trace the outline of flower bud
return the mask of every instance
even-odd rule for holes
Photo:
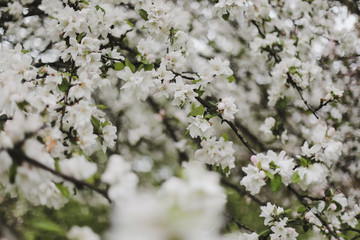
[[[330,210],[335,211],[337,208],[336,204],[332,203],[331,203],[328,208]]]
[[[335,128],[332,127],[328,129],[327,133],[328,137],[330,137],[334,136],[335,132],[336,132]]]
[[[256,155],[252,155],[251,158],[252,163],[253,163],[256,167],[257,163]]]
[[[221,102],[219,103],[218,104],[218,109],[219,111],[223,111],[225,108],[225,104]]]

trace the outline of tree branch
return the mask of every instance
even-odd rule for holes
[[[250,152],[251,154],[255,155],[257,154],[255,150],[254,151],[250,145],[249,145],[247,141],[242,135],[240,131],[233,122],[230,121],[225,119],[220,115],[219,114],[219,118],[223,121],[221,122],[226,122],[230,127],[236,135],[245,146]],[[207,102],[201,98],[200,97],[196,97],[196,98],[202,105],[210,110],[214,110],[214,107]]]
[[[311,211],[311,208],[308,203],[304,200],[304,196],[302,196],[293,188],[290,185],[286,188],[291,192],[292,192],[305,207],[310,211]],[[340,240],[340,238],[336,232],[332,230],[325,220],[317,213],[313,213],[328,231],[334,237],[339,240]]]
[[[221,183],[226,186],[234,190],[241,195],[245,195],[249,197],[256,203],[259,205],[264,205],[266,204],[259,199],[247,192],[248,191],[243,190],[237,185],[227,180],[226,178],[222,177],[221,179]]]
[[[88,188],[100,194],[104,197],[111,203],[111,200],[108,195],[107,192],[92,185],[86,182],[82,181],[70,176],[66,175],[51,168],[38,161],[31,158],[25,155],[20,151],[18,151],[13,149],[11,150],[7,150],[7,151],[12,158],[12,159],[16,159],[18,161],[24,161],[34,166],[50,172],[55,175],[62,178],[63,179],[73,183],[77,186],[87,187]]]

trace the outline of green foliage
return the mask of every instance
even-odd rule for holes
[[[119,71],[124,69],[125,67],[125,65],[121,62],[116,62],[116,64],[115,62],[113,66],[116,71]]]
[[[66,187],[61,183],[55,183],[56,186],[64,197],[68,198],[70,197],[70,193],[68,188]]]
[[[304,205],[300,205],[302,206],[298,207],[297,212],[300,213],[304,213],[307,209]]]
[[[62,236],[65,236],[66,233],[62,227],[58,224],[54,222],[47,220],[43,221],[35,221],[31,223],[32,227],[35,229],[36,229],[48,232]]]
[[[29,105],[30,105],[25,99],[24,101],[18,102],[17,105],[20,110],[22,110],[26,111],[26,107]]]
[[[95,7],[98,12],[99,8],[103,13],[105,16],[106,12],[105,9],[98,5],[95,6]]]
[[[230,16],[230,13],[227,11],[226,13],[222,15],[222,18],[226,21],[228,21]]]
[[[175,36],[177,31],[179,31],[179,29],[171,27],[170,31],[170,35],[169,37],[171,46],[172,45],[173,45],[176,39]]]
[[[60,91],[65,93],[68,89],[69,89],[70,85],[67,79],[65,77],[64,79],[63,77],[62,82],[61,84],[58,84],[58,88]]]
[[[227,80],[229,81],[229,83],[235,82],[233,81],[236,81],[235,77],[232,75],[228,77],[227,76]]]
[[[222,134],[221,136],[225,141],[229,141],[229,137],[227,133]]]
[[[247,197],[243,194],[237,192],[231,188],[227,188],[225,186],[227,198],[227,205],[226,203],[227,212],[231,213],[233,217],[243,224],[252,227],[255,231],[259,233],[266,229],[263,223],[263,219],[259,217],[261,211],[259,207],[255,202],[251,201],[251,202],[247,201]],[[232,231],[237,231],[238,227],[234,224],[235,225],[230,225]]]
[[[140,9],[139,11],[139,15],[146,21],[150,20],[148,18],[148,14],[144,9]]]
[[[196,108],[194,104],[192,104],[190,114],[189,112],[188,117],[190,116],[194,116],[194,117],[198,115],[202,115],[204,111],[204,107],[201,105],[197,107]]]
[[[130,20],[126,19],[125,18],[126,23],[131,27],[134,28],[135,26],[134,25]]]
[[[272,179],[270,177],[270,187],[272,191],[276,193],[277,192],[280,190],[282,183],[282,179],[281,175],[277,174],[275,174]]]
[[[70,201],[60,210],[51,209],[43,206],[34,206],[24,200],[20,195],[17,199],[5,198],[0,204],[0,219],[2,222],[15,223],[12,227],[11,231],[16,235],[16,239],[29,240],[67,240],[66,234],[72,226],[88,226],[95,232],[101,235],[105,233],[105,231],[109,229],[109,206],[105,205],[96,205],[85,202],[81,203],[70,199]],[[91,192],[86,192],[84,197],[89,199],[94,197]]]
[[[125,61],[125,65],[129,67],[133,73],[137,70],[136,69],[135,66],[131,63],[129,59],[126,59]]]
[[[86,0],[81,0],[82,3],[86,5],[90,5],[89,4]]]
[[[82,39],[87,35],[85,34],[87,33],[84,32],[80,33],[77,37],[77,42],[80,43]]]
[[[300,177],[298,173],[298,171],[295,171],[292,177],[292,182],[295,183],[296,183],[300,181]]]

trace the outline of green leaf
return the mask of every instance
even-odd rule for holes
[[[194,90],[198,95],[200,97],[203,95],[204,91],[205,90],[201,90],[201,86],[199,86],[199,88],[195,90]]]
[[[146,21],[150,20],[148,18],[148,14],[144,9],[140,9],[139,11],[139,15]]]
[[[25,99],[24,101],[18,102],[16,103],[19,109],[21,110],[25,110],[26,112],[26,106],[30,105]]]
[[[270,233],[271,230],[269,229],[267,229],[265,230],[258,234],[260,235],[257,236],[261,237],[266,236]]]
[[[83,32],[79,34],[77,38],[77,42],[80,43],[82,39],[87,35],[85,34],[87,33]]]
[[[95,129],[95,130],[99,130],[101,125],[100,122],[100,120],[93,116],[91,116],[91,122],[93,125]]]
[[[89,3],[85,0],[82,0],[80,1],[86,5],[89,5]]]
[[[153,63],[151,64],[144,64],[144,70],[147,71],[152,71],[154,68],[154,64]]]
[[[342,210],[342,205],[336,201],[331,201],[336,205],[336,209],[335,212],[338,212]]]
[[[9,180],[12,185],[15,181],[15,179],[17,172],[17,164],[13,162],[9,169]]]
[[[54,161],[55,159],[55,170],[60,172],[59,158],[55,158]]]
[[[223,172],[226,174],[230,172],[230,169],[228,165],[224,170],[223,168]]]
[[[294,172],[294,173],[292,177],[292,182],[295,183],[299,182],[300,181],[300,177],[298,173],[298,171]]]
[[[203,79],[196,79],[198,80],[193,80],[192,83],[195,84],[201,81]]]
[[[325,192],[325,196],[328,198],[332,196],[332,193],[330,189],[326,189]]]
[[[101,7],[98,5],[95,6],[95,7],[98,12],[99,8],[104,14],[105,16],[106,12],[105,9]]]
[[[298,71],[296,70],[300,67],[296,67],[292,66],[290,67],[289,68],[289,72],[290,74],[294,74]]]
[[[68,188],[66,187],[61,183],[55,183],[56,186],[64,197],[68,198],[70,197],[70,193]]]
[[[275,161],[271,161],[269,165],[269,168],[274,170],[278,167],[277,166],[274,162]]]
[[[301,214],[302,213],[304,213],[307,209],[304,205],[300,205],[302,206],[298,207],[297,212]]]
[[[58,234],[62,236],[65,236],[66,234],[65,230],[59,225],[58,224],[53,222],[49,220],[44,220],[40,221],[34,221],[32,224],[33,227],[37,229],[46,231],[51,232]]]
[[[227,78],[230,84],[231,83],[233,82],[236,81],[235,77],[232,75],[228,77]]]
[[[273,174],[269,172],[264,170],[265,173],[267,177],[269,177],[270,180],[274,179],[274,175]]]
[[[136,71],[136,70],[135,66],[131,63],[129,59],[126,58],[125,63],[125,65],[129,67],[133,73]]]
[[[190,116],[194,116],[194,117],[198,115],[202,115],[204,111],[204,107],[201,105],[198,107],[194,107],[194,105],[192,105],[192,108],[189,114],[188,113],[188,117]]]
[[[131,27],[134,28],[134,24],[130,21],[131,20],[125,19],[126,23]]]
[[[290,208],[288,209],[287,209],[279,213],[278,214],[278,215],[283,214],[291,213],[292,211],[292,209]]]
[[[229,137],[227,133],[222,134],[221,136],[225,141],[229,141]]]
[[[61,84],[58,84],[58,87],[60,91],[65,93],[69,88],[70,86],[68,81],[65,77],[64,79],[63,77],[62,82]]]
[[[273,176],[275,177],[274,178],[270,180],[270,187],[272,191],[276,193],[277,192],[280,190],[282,182],[281,183],[282,178],[281,175],[277,174]]]
[[[304,224],[302,225],[304,226],[302,226],[305,233],[309,231],[310,229],[310,225],[306,223]]]
[[[286,109],[287,105],[287,101],[288,102],[286,97],[282,97],[284,98],[279,99],[277,103],[280,108],[282,109]]]
[[[214,101],[210,100],[207,102],[209,103],[215,107],[217,108],[218,103]]]
[[[228,10],[226,13],[222,15],[222,17],[225,21],[229,21],[228,20],[230,16],[230,14]]]
[[[108,107],[106,106],[101,104],[99,105],[94,105],[98,108],[101,109],[105,109]]]
[[[209,114],[206,114],[204,118],[206,118],[208,120],[214,117],[218,116],[218,114],[213,114],[207,113]]]
[[[49,15],[48,17],[51,19],[56,20],[58,20],[58,18],[56,18],[53,16]]]
[[[87,179],[86,178],[86,182],[91,183],[89,184],[94,184],[100,180],[101,178],[101,176],[99,174],[95,173],[94,175]]]
[[[103,121],[105,122],[100,122],[101,127],[103,128],[112,124],[108,121]]]
[[[308,166],[308,162],[309,162],[307,158],[302,157],[301,156],[300,161],[302,167],[307,167]]]
[[[119,71],[124,69],[125,67],[125,65],[124,64],[120,62],[116,62],[116,64],[115,62],[113,66],[116,71]]]
[[[175,40],[176,40],[175,36],[177,31],[179,31],[179,29],[171,27],[170,32],[170,37],[169,35],[170,40],[170,44],[173,45]]]

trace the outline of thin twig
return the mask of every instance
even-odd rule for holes
[[[227,178],[222,177],[221,179],[221,183],[226,186],[234,190],[241,195],[245,195],[249,197],[256,203],[259,205],[264,205],[266,204],[259,199],[247,192],[248,191],[243,190],[237,185],[233,183],[226,179]]]
[[[339,240],[340,240],[340,238],[336,232],[332,230],[328,224],[326,222],[318,213],[314,213],[314,214],[317,218],[325,227],[332,236]],[[290,192],[292,192],[305,207],[310,211],[311,211],[311,207],[309,205],[305,200],[304,202],[304,197],[299,194],[296,190],[289,185],[287,188]]]
[[[255,20],[251,20],[250,22],[256,27],[260,35],[264,40],[265,36],[265,35],[261,30],[258,24]]]
[[[307,101],[303,96],[302,93],[302,89],[298,86],[297,85],[289,73],[287,75],[288,78],[287,79],[288,83],[290,83],[292,87],[296,89],[300,97],[304,103],[307,107],[318,120],[319,118],[319,117]]]
[[[174,142],[178,142],[179,140],[176,134],[175,133],[175,127],[171,125],[170,121],[169,120],[166,116],[163,116],[163,122],[167,131],[167,132]],[[189,157],[185,151],[178,150],[178,160],[180,164],[185,161],[189,161]],[[155,112],[160,112],[160,108],[156,102],[150,96],[147,100],[147,101],[151,107],[152,107]]]
[[[247,141],[242,135],[240,132],[240,131],[233,122],[230,121],[225,119],[221,116],[219,114],[219,118],[223,121],[221,122],[226,122],[234,132],[236,135],[240,140],[246,147],[251,153],[251,154],[255,155],[257,154],[255,150],[254,151],[250,145],[249,145]],[[196,98],[202,105],[210,110],[214,110],[214,107],[207,102],[201,98],[200,97],[196,97]]]
[[[237,225],[239,229],[244,229],[250,232],[254,232],[256,231],[251,228],[243,224],[242,224],[236,219],[232,216],[228,214],[225,214],[225,215],[229,220],[233,222]]]
[[[50,172],[55,175],[62,178],[63,179],[73,183],[78,186],[81,186],[86,187],[100,194],[104,197],[111,203],[111,200],[108,195],[107,192],[92,185],[86,182],[77,179],[70,176],[66,175],[51,168],[38,161],[31,158],[25,155],[20,151],[12,150],[8,150],[9,155],[14,159],[16,159],[20,161],[24,161],[34,166]]]

